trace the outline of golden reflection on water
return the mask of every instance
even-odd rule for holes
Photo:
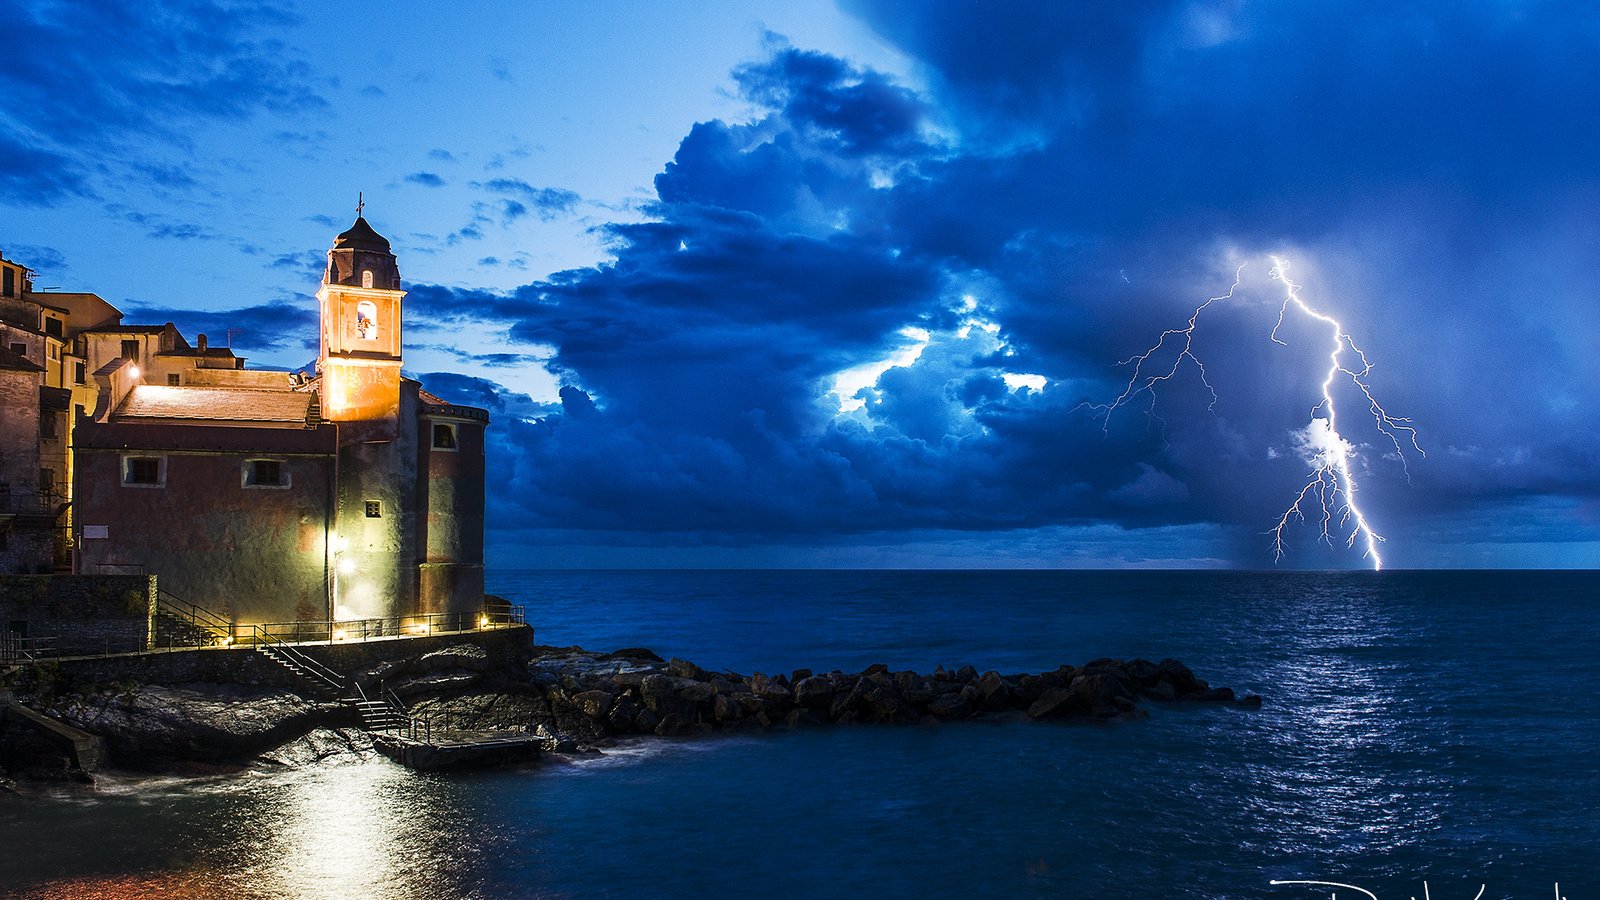
[[[461,846],[463,815],[450,807],[447,782],[416,774],[382,760],[216,783],[212,788],[224,796],[222,814],[210,817],[209,832],[177,827],[173,839],[193,841],[193,859],[172,870],[66,879],[30,889],[30,895],[46,898],[138,898],[267,897],[324,898],[458,897],[459,875],[479,849]]]

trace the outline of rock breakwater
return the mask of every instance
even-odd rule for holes
[[[721,730],[749,730],[810,725],[860,723],[904,724],[962,720],[988,715],[1009,715],[1041,720],[1109,720],[1145,717],[1141,702],[1209,702],[1258,707],[1262,699],[1254,694],[1237,697],[1231,688],[1213,688],[1179,661],[1094,659],[1080,666],[1065,665],[1040,673],[1003,674],[967,666],[924,674],[875,664],[858,673],[801,669],[785,674],[711,672],[682,659],[663,660],[648,650],[625,650],[601,655],[574,648],[548,651],[530,664],[530,681],[539,687],[550,712],[534,725],[563,740],[589,745],[608,736],[652,734],[666,736]]]

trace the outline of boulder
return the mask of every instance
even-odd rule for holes
[[[972,715],[973,709],[970,695],[963,692],[941,693],[931,701],[927,706],[928,713],[940,719],[963,719]]]
[[[711,676],[697,665],[688,661],[675,657],[668,660],[667,666],[669,673],[676,676],[697,681],[709,681]]]
[[[1109,672],[1098,671],[1076,676],[1067,689],[1079,705],[1094,715],[1104,717],[1114,715],[1125,708],[1132,708],[1132,698],[1121,680]]]
[[[1010,687],[996,671],[990,671],[983,674],[976,683],[982,698],[983,709],[991,711],[995,711],[1009,708],[1012,691]]]
[[[1160,679],[1169,682],[1179,696],[1198,692],[1206,689],[1205,685],[1197,678],[1189,668],[1182,663],[1174,659],[1166,658],[1159,663]]]
[[[821,677],[807,676],[794,682],[794,702],[804,708],[814,710],[826,710],[832,705],[834,688],[830,680]]]
[[[1029,706],[1026,712],[1029,717],[1035,719],[1055,719],[1086,714],[1087,710],[1082,705],[1079,697],[1067,688],[1061,687],[1053,687],[1043,692],[1036,701]]]
[[[608,730],[614,733],[624,734],[632,731],[636,720],[642,708],[632,693],[623,693],[616,698],[608,715],[607,720]]]
[[[462,643],[443,648],[423,655],[416,660],[415,669],[422,671],[435,671],[449,669],[465,669],[480,672],[488,670],[491,666],[487,651],[479,645],[470,643]]]
[[[600,720],[608,718],[614,697],[606,691],[596,689],[578,693],[571,698],[574,705],[585,715],[593,719]]]

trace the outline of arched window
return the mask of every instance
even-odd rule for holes
[[[372,270],[368,269],[362,271],[362,288],[372,288],[374,283]]]
[[[362,301],[357,304],[356,321],[355,325],[357,337],[362,339],[375,340],[378,336],[378,328],[376,320],[376,305],[370,301]],[[370,272],[365,272],[366,279],[370,281]]]

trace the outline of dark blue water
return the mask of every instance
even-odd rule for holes
[[[960,665],[1024,672],[1102,656],[1180,657],[1205,678],[1268,698],[1261,712],[1213,707],[1153,708],[1150,720],[1116,725],[1025,723],[833,728],[749,737],[643,742],[593,762],[444,777],[411,775],[383,761],[289,774],[115,786],[94,798],[0,803],[0,885],[63,896],[124,895],[680,897],[1362,897],[1352,889],[1270,884],[1274,880],[1335,881],[1397,898],[1484,898],[1600,897],[1600,575],[1594,573],[567,572],[495,574],[489,588],[526,606],[541,642],[606,649],[639,645],[733,671]]]

